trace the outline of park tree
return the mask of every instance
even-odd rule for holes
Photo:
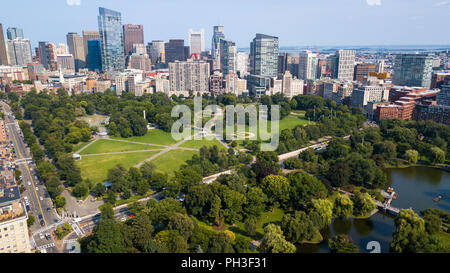
[[[243,216],[243,207],[247,202],[246,197],[242,194],[238,192],[233,190],[228,189],[223,192],[222,198],[222,209],[224,218],[226,222],[233,224],[242,220]]]
[[[185,209],[180,202],[175,199],[171,198],[166,198],[150,207],[149,216],[150,214],[151,219],[154,224],[158,224],[162,223],[167,224],[171,216],[177,213],[186,214]]]
[[[332,185],[336,187],[340,187],[348,184],[349,183],[349,179],[352,174],[352,171],[348,163],[344,162],[337,162],[337,163],[331,166],[330,167],[327,174],[327,178],[331,181]]]
[[[132,241],[134,247],[143,252],[145,252],[146,247],[150,241],[153,241],[152,234],[154,229],[150,219],[148,215],[144,213],[138,213],[135,217],[126,222],[129,227],[128,233]]]
[[[192,219],[188,216],[184,214],[176,213],[169,218],[168,227],[171,230],[175,230],[182,236],[187,240],[190,238],[194,230],[194,224]]]
[[[351,200],[353,201],[353,215],[358,216],[362,216],[367,215],[376,209],[376,205],[372,197],[367,193],[357,193],[352,196]]]
[[[61,196],[56,196],[55,200],[55,204],[56,208],[62,208],[66,205],[66,201],[65,197]]]
[[[429,156],[430,160],[433,164],[440,163],[444,163],[445,161],[445,152],[441,149],[437,147],[432,147],[429,153]]]
[[[281,227],[288,241],[295,243],[301,243],[305,241],[313,241],[314,237],[318,232],[317,228],[314,225],[307,214],[303,211],[296,211],[293,215],[287,214],[283,216],[281,223]]]
[[[419,155],[418,151],[411,149],[406,151],[404,156],[408,163],[412,164],[416,164],[418,160],[419,156]]]
[[[112,219],[104,219],[102,218],[99,223],[94,229],[93,235],[87,245],[87,249],[89,253],[124,253],[126,249],[125,239],[118,223],[117,223]]]
[[[95,191],[96,196],[99,197],[103,196],[106,192],[106,188],[104,184],[102,183],[97,183],[94,189]]]
[[[313,176],[306,173],[297,173],[287,176],[291,186],[291,201],[294,205],[305,204],[312,199],[319,199],[326,198],[328,194],[327,190],[323,183]]]
[[[233,253],[235,252],[232,245],[232,241],[230,236],[227,233],[223,232],[218,232],[211,238],[209,252],[212,253]]]
[[[189,246],[186,239],[177,232],[178,231],[172,230],[164,230],[156,234],[155,238],[159,243],[164,244],[167,249],[168,249],[169,253],[189,253]]]
[[[197,185],[190,188],[185,197],[185,205],[189,213],[194,214],[192,215],[203,217],[207,215],[211,209],[211,205],[214,199],[214,195],[210,188],[207,184],[200,184],[202,185]]]
[[[80,198],[84,197],[88,192],[89,190],[89,186],[85,183],[78,183],[72,190],[72,191],[75,196],[75,197]]]
[[[252,217],[248,217],[244,222],[244,226],[245,230],[249,236],[254,236],[256,233],[257,222],[256,218]]]
[[[249,189],[246,195],[247,201],[247,203],[244,209],[248,216],[257,217],[259,217],[266,207],[266,203],[268,199],[265,193],[259,187],[255,186]]]
[[[341,234],[329,239],[328,245],[330,249],[331,253],[359,253],[359,248],[352,241],[347,235],[343,235]]]
[[[277,175],[269,175],[262,180],[262,186],[272,205],[280,205],[285,206],[289,200],[290,190],[291,192],[291,187],[287,178],[283,176]]]
[[[333,213],[333,204],[327,199],[312,199],[311,202],[312,208],[310,209],[308,214],[310,218],[313,223],[319,230],[331,224]]]
[[[274,224],[268,224],[264,229],[264,235],[262,239],[261,243],[258,249],[264,253],[294,253],[296,250],[295,246],[291,243],[287,241],[283,235],[282,231],[280,227]]]
[[[139,169],[142,174],[143,178],[148,182],[150,183],[153,175],[156,168],[156,167],[153,163],[149,162],[145,162]]]
[[[395,143],[391,141],[382,141],[384,142],[377,143],[374,147],[375,153],[380,154],[384,158],[389,161],[397,157],[397,148]]]
[[[272,174],[273,175],[277,174],[279,172],[280,168],[278,161],[278,157],[276,153],[277,152],[259,152],[256,156],[256,161],[252,168],[255,174],[258,181],[262,181],[263,178],[267,176]]]
[[[353,212],[353,203],[349,196],[346,194],[339,194],[339,192],[334,202],[333,209],[333,215],[336,217],[347,218],[351,216]]]

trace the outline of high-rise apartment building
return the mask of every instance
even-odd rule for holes
[[[399,85],[415,87],[419,87],[430,88],[432,71],[433,57],[427,54],[399,54],[395,56],[393,82],[395,85]]]
[[[90,60],[89,56],[88,43],[89,40],[98,40],[100,41],[99,31],[97,30],[83,30],[82,33],[83,38],[84,50],[86,62],[86,67],[90,68],[89,60]]]
[[[214,71],[214,72],[210,77],[210,89],[211,95],[216,96],[222,95],[225,91],[225,90],[223,87],[223,73],[222,73],[218,71]]]
[[[189,38],[190,54],[199,54],[205,51],[204,31],[204,29],[200,29],[199,31],[194,31],[191,29],[190,28],[188,34]]]
[[[52,71],[57,70],[55,47],[54,45],[48,42],[39,42],[39,47],[38,51],[39,55],[39,59],[42,65],[48,70]]]
[[[237,54],[236,66],[237,74],[238,72],[241,78],[248,74],[248,70],[249,54],[246,52],[238,52]]]
[[[277,77],[278,71],[278,56],[279,48],[278,37],[275,37],[263,34],[256,34],[256,36],[251,43],[250,48],[250,57],[251,74],[254,75],[269,77]]]
[[[0,24],[0,65],[8,65],[8,57],[7,53],[5,40],[4,37],[2,24]]]
[[[186,61],[177,61],[169,63],[169,69],[170,91],[186,91],[203,92],[209,90],[209,83],[210,67],[208,62],[190,59]]]
[[[233,74],[237,72],[236,64],[237,58],[237,48],[235,43],[229,40],[221,39],[220,42],[219,50],[220,54],[220,68],[224,75],[231,74]]]
[[[370,76],[370,72],[375,72],[376,70],[376,65],[371,63],[359,63],[361,64],[357,64],[354,69],[354,80],[359,82],[363,82],[364,78],[364,77],[368,77]]]
[[[164,63],[165,63],[165,45],[164,41],[156,40],[155,40],[150,43],[148,43],[147,48],[147,52],[150,56],[151,61],[153,64]]]
[[[86,56],[84,50],[84,41],[82,37],[76,33],[72,32],[71,32],[66,35],[67,40],[67,44],[69,49],[69,53],[73,55],[75,62],[75,70],[78,71],[78,70],[86,67]]]
[[[124,45],[123,34],[123,30],[121,18],[121,13],[111,10],[103,8],[99,8],[98,24],[101,44],[102,64],[102,69],[104,72],[113,71],[120,71],[125,68]]]
[[[11,27],[7,29],[7,37],[9,40],[13,40],[17,38],[24,38],[23,34],[23,30],[15,27]]]
[[[355,107],[360,107],[362,108],[368,104],[368,102],[383,102],[388,101],[389,97],[389,92],[386,88],[385,86],[371,86],[365,85],[367,86],[362,86],[353,90],[351,98],[352,106]]]
[[[102,71],[102,59],[101,48],[101,44],[100,40],[89,40],[87,41],[88,55],[88,64],[89,70],[94,71]]]
[[[298,78],[304,80],[312,80],[316,79],[317,69],[317,55],[308,50],[305,51],[300,53],[299,57],[298,74]]]
[[[355,50],[338,50],[334,55],[330,56],[330,61],[329,65],[332,72],[333,78],[340,80],[348,81],[352,81],[354,77],[354,73],[355,57],[356,53]]]
[[[220,39],[225,39],[224,28],[223,26],[214,26],[213,29],[212,45],[211,50],[212,57],[217,59],[218,58],[220,43]]]
[[[167,43],[165,43],[165,59],[166,63],[168,63],[176,61],[184,61],[188,58],[185,55],[185,51],[184,40],[182,39],[172,39]]]
[[[124,46],[124,52],[125,56],[130,56],[133,52],[133,45],[136,44],[144,44],[144,34],[143,25],[124,24],[123,28]]]
[[[15,66],[15,65],[19,66],[23,66],[32,63],[32,56],[30,40],[28,39],[18,38],[16,38],[12,40],[8,40],[7,45],[8,45],[9,63],[10,65]]]

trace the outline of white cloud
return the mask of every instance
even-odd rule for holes
[[[366,0],[367,4],[370,6],[381,6],[381,0]]]
[[[67,4],[70,6],[80,6],[81,4],[81,0],[66,0]]]
[[[436,7],[444,6],[448,6],[450,5],[450,1],[443,1],[439,2],[433,5]]]

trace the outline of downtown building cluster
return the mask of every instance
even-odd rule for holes
[[[250,42],[248,50],[240,50],[226,32],[224,26],[213,26],[210,50],[205,48],[205,31],[189,29],[187,43],[184,39],[156,40],[145,43],[143,25],[123,24],[121,12],[99,7],[98,30],[83,30],[80,34],[70,31],[66,36],[67,44],[56,45],[46,41],[39,42],[38,47],[32,50],[29,39],[24,38],[23,31],[17,28],[8,28],[6,40],[0,31],[0,87],[2,91],[24,93],[34,88],[39,92],[45,89],[55,91],[61,86],[73,93],[103,92],[110,89],[120,96],[126,91],[138,96],[148,93],[163,92],[170,96],[177,95],[205,94],[216,96],[230,93],[239,96],[262,96],[280,94],[290,98],[300,95],[317,95],[349,106],[362,108],[369,119],[374,120],[389,118],[428,120],[449,124],[449,112],[448,97],[450,83],[449,56],[448,51],[429,53],[368,53],[350,49],[335,49],[320,53],[318,49],[289,52],[280,50],[279,37],[257,33]]]

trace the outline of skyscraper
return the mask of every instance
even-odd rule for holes
[[[191,29],[189,29],[189,40],[190,52],[191,54],[196,53],[200,54],[201,52],[205,51],[204,36],[204,29],[202,29],[198,31],[194,31]]]
[[[133,52],[133,44],[143,44],[144,42],[144,38],[143,25],[124,24],[123,28],[124,42],[124,50],[125,56],[130,56]]]
[[[94,71],[102,71],[102,59],[101,48],[101,44],[100,40],[89,40],[87,41],[88,53],[88,58],[89,70]]]
[[[212,45],[211,49],[211,53],[213,58],[217,58],[219,53],[220,39],[225,39],[224,31],[224,27],[222,26],[214,26],[213,29]]]
[[[173,61],[179,60],[177,61],[182,61],[186,60],[188,56],[186,58],[185,54],[185,50],[184,41],[183,39],[173,39],[166,43],[165,44],[165,59],[166,63],[175,62]]]
[[[86,67],[89,67],[88,45],[88,41],[91,40],[98,40],[100,41],[99,31],[95,30],[83,30],[82,33],[83,36],[84,50],[86,62]]]
[[[16,38],[12,40],[8,40],[7,45],[8,45],[9,63],[10,65],[15,66],[13,65],[21,66],[28,65],[26,64],[32,63],[32,57],[30,39]]]
[[[248,66],[249,54],[246,52],[238,52],[237,55],[236,68],[241,78],[247,74],[248,70]]]
[[[8,58],[6,48],[6,46],[3,33],[3,28],[1,23],[0,26],[0,65],[8,65]]]
[[[85,68],[86,64],[86,56],[84,50],[84,42],[83,38],[76,33],[73,32],[69,32],[66,37],[69,49],[69,53],[73,55],[75,63],[75,70],[77,71],[82,68]]]
[[[123,31],[121,19],[121,13],[111,10],[103,8],[99,8],[98,24],[101,44],[102,64],[102,68],[104,72],[113,71],[123,70],[125,67],[124,46],[123,39]]]
[[[317,56],[317,55],[308,50],[305,51],[300,53],[299,57],[298,74],[298,78],[304,80],[312,80],[316,79],[317,62],[318,61]]]
[[[155,40],[150,43],[148,43],[147,48],[147,52],[149,55],[153,64],[160,63],[164,63],[165,61],[165,45],[164,41],[159,40]]]
[[[279,50],[278,37],[275,37],[263,34],[256,34],[256,36],[251,43],[250,48],[250,54],[251,74],[254,75],[269,77],[277,77],[278,67],[278,54]]]
[[[393,82],[396,85],[401,85],[417,87],[421,87],[430,88],[431,83],[431,79],[433,58],[431,55],[425,54],[399,54],[395,56]]]
[[[7,29],[7,37],[9,40],[13,40],[17,38],[24,38],[23,34],[23,30],[15,27],[11,27]]]
[[[356,52],[353,50],[338,50],[334,55],[330,57],[330,67],[332,71],[333,78],[341,80],[352,81],[354,77],[355,56]]]
[[[54,45],[48,42],[39,42],[39,47],[38,51],[39,55],[39,59],[42,65],[48,70],[53,71],[57,69],[56,60],[55,48]]]
[[[225,76],[231,73],[236,73],[237,71],[236,65],[237,57],[237,49],[235,43],[229,40],[221,39],[219,44],[220,44],[219,50],[220,54],[220,65],[221,70]]]

